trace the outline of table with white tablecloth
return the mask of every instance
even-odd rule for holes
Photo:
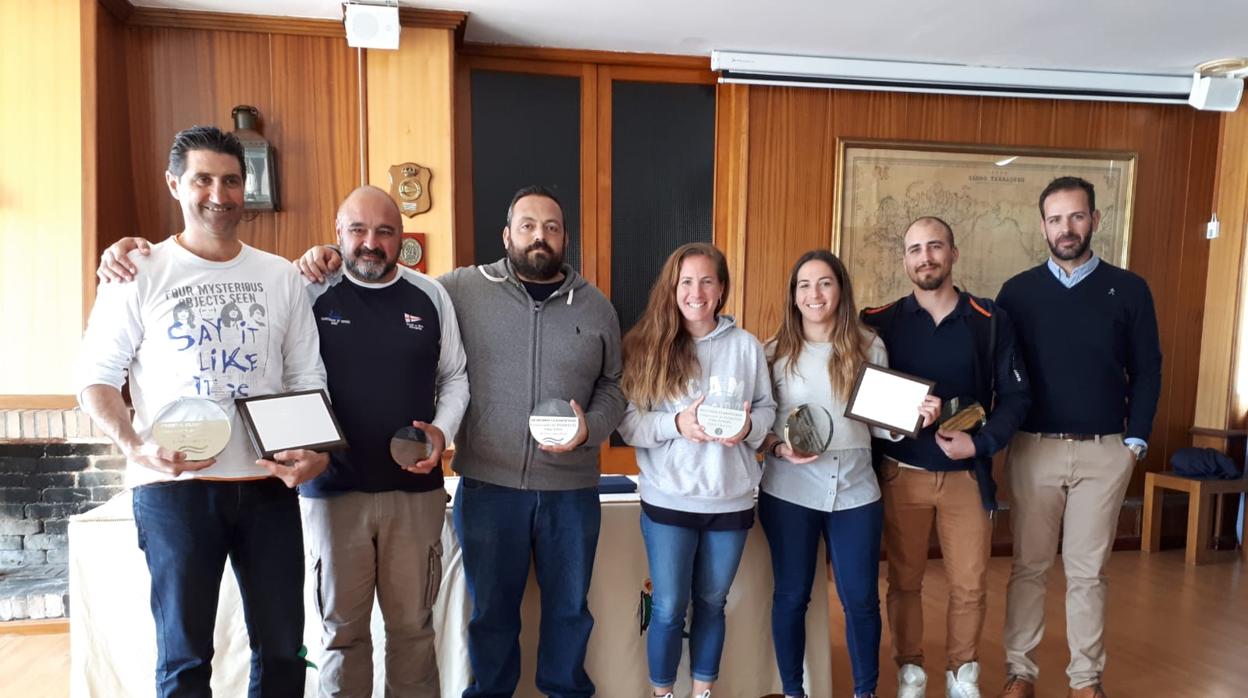
[[[100,507],[70,520],[70,551],[71,695],[77,698],[153,695],[156,652],[153,621],[149,606],[149,574],[136,537],[129,490]],[[638,604],[648,567],[639,528],[640,507],[636,494],[603,495],[602,525],[588,602],[595,621],[585,666],[603,698],[632,698],[648,694],[644,636],[639,631]],[[750,533],[740,568],[727,602],[727,634],[716,698],[752,698],[781,691],[770,635],[771,575],[769,551],[757,525]],[[449,505],[443,534],[444,572],[434,613],[443,697],[459,696],[469,679],[465,632],[470,612],[459,547],[452,532]],[[215,696],[245,696],[250,654],[237,585],[227,565],[218,606],[212,683]],[[816,696],[831,696],[826,578],[818,573],[807,622],[807,691]],[[516,696],[540,696],[533,686],[540,605],[535,581],[531,573],[522,608],[522,676]],[[311,662],[320,665],[320,629],[308,574],[305,639]],[[384,638],[379,611],[374,610],[375,697],[384,693]],[[686,649],[676,693],[689,693],[688,653]],[[310,670],[305,695],[315,696],[315,670]],[[447,489],[452,493],[459,482],[449,477]]]

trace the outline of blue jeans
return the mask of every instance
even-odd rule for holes
[[[454,502],[453,519],[461,549],[467,588],[473,607],[466,638],[473,679],[462,698],[510,697],[516,689],[520,674],[520,609],[532,558],[540,591],[541,609],[536,675],[536,688],[552,698],[592,697],[595,689],[583,666],[593,622],[587,600],[600,526],[601,514],[597,488],[562,491],[521,490],[464,478]]]
[[[771,549],[774,583],[772,635],[785,695],[801,695],[803,691],[803,665],[806,641],[805,620],[814,578],[819,540],[823,537],[846,621],[846,635],[856,694],[874,692],[878,682],[881,627],[878,581],[883,512],[882,499],[853,509],[830,512],[818,511],[782,500],[764,492],[759,493],[759,519]]]
[[[133,507],[139,547],[144,551],[151,576],[151,608],[155,621],[157,645],[156,690],[158,697],[209,696],[214,630],[220,585],[228,556],[238,581],[252,655],[248,696],[303,697],[306,665],[301,655],[304,623],[303,598],[304,564],[300,511],[296,492],[273,478],[261,480],[230,482],[195,480],[152,484],[133,489]]]
[[[647,633],[647,654],[651,685],[668,688],[674,684],[681,656],[686,613],[692,597],[692,614],[689,636],[691,674],[695,680],[713,682],[718,678],[720,659],[725,637],[725,604],[730,587],[738,568],[748,533],[747,529],[714,531],[657,524],[642,512],[641,529],[646,548],[653,590],[651,619]]]

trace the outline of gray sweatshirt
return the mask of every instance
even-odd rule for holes
[[[685,394],[644,411],[631,402],[618,431],[627,443],[637,448],[636,455],[640,471],[639,489],[642,501],[667,509],[699,513],[727,513],[752,508],[755,489],[761,480],[762,468],[755,454],[774,422],[776,405],[763,347],[752,334],[736,327],[732,317],[720,315],[716,329],[694,342],[701,373],[698,377],[690,380]],[[733,448],[717,442],[695,443],[681,436],[676,427],[677,414],[702,395],[706,395],[705,405],[741,409],[746,400],[751,402],[751,427],[745,440]]]
[[[604,295],[566,264],[563,285],[544,302],[533,301],[505,258],[491,264],[457,269],[440,278],[456,309],[472,388],[468,408],[455,441],[454,470],[464,476],[511,488],[539,490],[569,490],[596,486],[599,478],[599,447],[617,426],[626,406],[619,383],[621,372],[620,335],[616,312]],[[572,452],[557,454],[540,450],[528,432],[528,417],[539,401],[552,398],[576,401],[586,412],[588,441]]]

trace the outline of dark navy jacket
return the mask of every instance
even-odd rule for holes
[[[988,412],[987,423],[972,436],[977,456],[961,461],[951,461],[936,450],[938,457],[928,456],[908,464],[936,471],[971,470],[975,473],[984,507],[989,510],[996,510],[996,486],[992,476],[992,456],[1005,447],[1026,416],[1030,403],[1028,377],[1022,357],[1018,351],[1014,328],[1007,314],[991,301],[960,291],[958,304],[936,329],[965,329],[965,345],[960,347],[944,342],[940,348],[924,345],[920,323],[931,327],[932,319],[911,294],[889,305],[863,310],[862,320],[879,333],[888,351],[890,366],[904,372],[911,358],[932,361],[931,351],[951,352],[936,358],[941,361],[966,362],[971,372],[966,381],[974,397]],[[924,447],[928,441],[934,443],[936,429],[935,425],[921,431],[918,440],[924,443],[903,445],[900,449],[912,453],[932,454],[934,449]],[[886,454],[899,448],[876,438],[874,445],[877,454]],[[955,395],[943,395],[939,379],[935,391],[943,400]],[[918,376],[931,379],[935,376]]]

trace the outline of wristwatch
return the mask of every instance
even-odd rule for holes
[[[771,446],[768,450],[768,453],[773,457],[778,459],[781,458],[777,450],[783,442],[783,440],[777,439]]]
[[[1142,461],[1146,457],[1148,450],[1147,446],[1132,443],[1126,447],[1135,455],[1136,462]]]

